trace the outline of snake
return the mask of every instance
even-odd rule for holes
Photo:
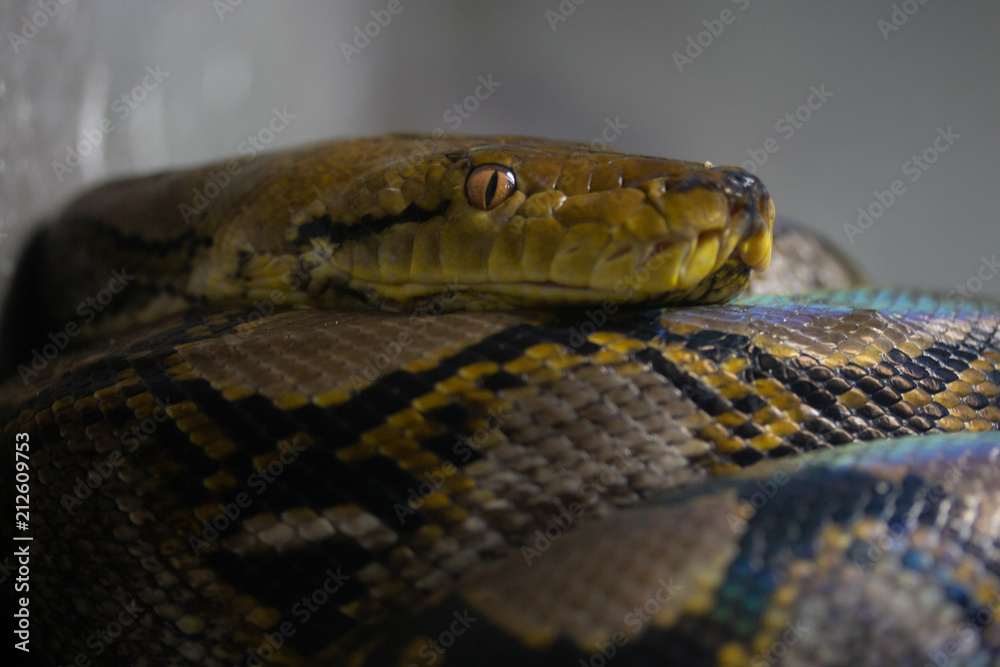
[[[4,595],[15,610],[14,645],[36,664],[227,665],[987,665],[1000,661],[1000,469],[1000,305],[908,290],[865,286],[847,261],[808,232],[775,228],[773,202],[759,178],[738,168],[657,158],[544,139],[413,134],[342,140],[112,182],[83,193],[36,233],[18,266],[5,310],[0,403],[6,461],[0,472],[4,535],[15,555],[3,563]],[[772,258],[778,293],[743,291]]]

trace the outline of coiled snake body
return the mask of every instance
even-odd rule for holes
[[[724,306],[770,258],[772,206],[760,181],[736,169],[590,150],[580,145],[514,138],[394,136],[342,142],[107,185],[82,196],[32,243],[15,282],[4,331],[9,379],[0,392],[8,464],[3,467],[4,508],[15,506],[18,442],[30,441],[30,592],[31,654],[44,664],[74,664],[697,665],[989,664],[998,661],[1000,475],[997,470],[1000,381],[1000,309],[991,303],[958,304],[926,295],[874,289],[747,297]],[[11,510],[4,509],[4,535],[17,535]]]

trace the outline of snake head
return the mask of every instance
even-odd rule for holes
[[[383,307],[405,309],[447,296],[447,309],[478,309],[619,303],[721,302],[733,297],[746,286],[750,269],[764,270],[769,263],[774,206],[758,178],[737,168],[655,158],[594,149],[588,145],[511,137],[411,136],[386,137],[385,151],[368,144],[370,168],[355,174],[336,196],[296,222],[293,239],[300,251],[320,247],[327,261],[311,274]]]
[[[460,310],[610,304],[712,303],[731,299],[746,286],[750,269],[765,269],[770,259],[773,205],[762,183],[743,170],[597,150],[588,145],[515,137],[475,137],[434,134],[344,140],[106,184],[86,193],[69,205],[47,234],[47,249],[35,264],[41,310],[56,324],[74,318],[80,303],[106,287],[113,270],[136,276],[98,320],[105,332],[115,332],[197,304],[345,307],[366,304],[389,310]]]

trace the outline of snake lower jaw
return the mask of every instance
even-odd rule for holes
[[[517,269],[506,269],[497,277],[491,264],[489,280],[442,279],[437,276],[422,280],[411,274],[402,282],[352,277],[343,268],[336,271],[344,280],[337,281],[341,289],[354,295],[361,302],[384,311],[449,312],[460,310],[495,311],[542,307],[549,308],[607,306],[613,304],[653,306],[690,303],[721,303],[736,297],[747,287],[751,270],[763,271],[770,264],[772,218],[766,215],[754,219],[742,211],[736,234],[728,234],[721,230],[706,230],[693,239],[678,240],[670,236],[651,240],[627,253],[599,258],[593,268],[588,262],[568,261],[561,271],[551,271],[549,280],[525,280]],[[309,305],[329,307],[322,297]],[[338,290],[327,290],[323,294],[337,294]]]
[[[691,303],[722,303],[738,296],[748,286],[750,267],[740,260],[730,258],[719,268],[693,284],[666,291],[651,290],[649,275],[638,272],[612,288],[573,287],[555,283],[536,283],[526,282],[495,284],[476,284],[462,283],[394,285],[352,281],[350,289],[369,305],[384,311],[441,313],[461,310],[482,311],[498,311],[530,308],[583,307],[629,305],[658,306]]]

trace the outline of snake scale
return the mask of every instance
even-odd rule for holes
[[[4,328],[6,383],[1,387],[3,535],[16,535],[13,509],[30,490],[30,580],[16,591],[9,572],[3,594],[30,611],[31,657],[36,664],[229,665],[1000,665],[1000,551],[1000,438],[1000,306],[873,288],[735,297],[771,256],[773,206],[761,182],[738,169],[593,150],[583,145],[511,137],[393,136],[337,142],[104,185],[79,197],[31,243],[17,273]],[[28,450],[27,484],[14,471]]]

